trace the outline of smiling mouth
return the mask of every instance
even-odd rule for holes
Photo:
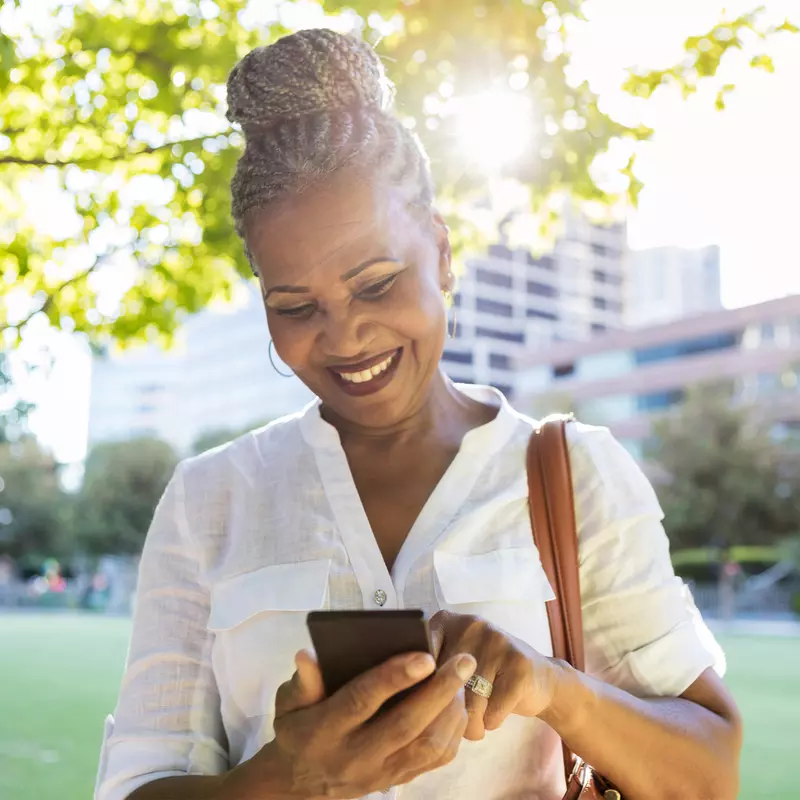
[[[385,379],[396,365],[402,352],[402,347],[382,356],[377,360],[371,360],[358,364],[339,367],[329,368],[339,381],[347,387],[354,389],[367,389],[382,383],[381,378]]]

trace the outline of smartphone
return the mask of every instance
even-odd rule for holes
[[[428,624],[422,611],[417,609],[378,611],[311,611],[307,617],[307,625],[320,667],[326,692],[329,697],[352,679],[392,657],[411,652],[427,652],[433,655]],[[411,687],[394,696],[382,706],[381,711],[394,706],[416,687]]]

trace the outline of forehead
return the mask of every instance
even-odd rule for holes
[[[379,181],[359,178],[343,171],[299,194],[265,209],[258,209],[247,221],[246,238],[257,267],[265,282],[295,283],[318,272],[337,271],[344,272],[371,258],[385,256],[401,259],[422,244],[422,226],[408,212],[404,199],[398,190]]]

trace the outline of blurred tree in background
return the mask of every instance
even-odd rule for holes
[[[81,553],[95,555],[108,553],[121,554],[136,554],[140,552],[156,506],[177,464],[177,456],[168,444],[154,439],[142,438],[123,442],[109,442],[96,445],[88,454],[83,486],[74,503],[71,523],[72,539]]]
[[[0,350],[0,444],[4,444],[18,440],[27,429],[27,418],[33,407],[31,403],[21,400],[14,390],[7,356]]]
[[[63,557],[72,552],[72,543],[68,531],[69,502],[62,490],[59,479],[59,467],[50,454],[41,448],[33,437],[25,436],[20,441],[0,443],[0,553],[18,560],[21,566],[38,565],[47,557]]]
[[[11,347],[32,317],[43,314],[54,328],[87,333],[97,342],[123,342],[169,336],[184,314],[198,311],[215,298],[227,298],[239,277],[250,275],[229,217],[228,183],[243,139],[224,119],[226,76],[236,60],[252,48],[290,32],[276,20],[289,1],[248,14],[234,0],[113,0],[62,5],[41,27],[18,23],[14,6],[27,7],[23,1],[5,4],[0,21],[0,226],[0,301],[0,327]],[[327,1],[324,8],[361,24],[365,37],[376,44],[397,87],[397,107],[421,135],[433,159],[442,209],[453,222],[456,247],[469,229],[457,224],[463,205],[485,189],[485,174],[452,146],[464,122],[454,111],[455,100],[501,86],[530,102],[533,147],[509,164],[503,174],[529,189],[531,207],[545,215],[543,201],[558,191],[607,204],[619,199],[601,189],[593,168],[597,157],[614,151],[613,167],[633,202],[640,187],[633,173],[634,144],[652,134],[647,128],[612,119],[603,112],[588,84],[574,79],[565,45],[569,29],[581,18],[581,0],[513,0],[491,3],[479,0],[418,3],[383,0]],[[688,92],[715,73],[728,51],[755,47],[752,66],[769,70],[769,54],[761,47],[771,36],[797,31],[791,24],[775,25],[759,10],[686,41],[687,58],[675,68],[631,77],[626,89],[645,98],[658,86],[676,82]],[[60,211],[38,212],[36,187],[63,193]]]
[[[800,533],[800,453],[775,441],[770,434],[770,424],[755,407],[732,404],[729,388],[702,386],[691,391],[683,405],[657,422],[648,456],[667,472],[667,480],[656,485],[665,516],[665,524],[673,549],[703,547],[710,544],[723,550],[738,545],[768,545]]]

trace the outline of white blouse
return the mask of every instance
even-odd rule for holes
[[[304,619],[310,609],[422,608],[428,616],[441,609],[479,615],[550,656],[552,652],[545,603],[554,598],[533,543],[528,514],[525,452],[533,421],[515,412],[497,392],[486,387],[458,386],[462,392],[500,407],[496,419],[467,433],[457,455],[411,529],[390,573],[386,568],[358,494],[336,430],[322,419],[317,401],[303,411],[179,465],[159,505],[144,547],[128,662],[115,715],[107,719],[95,800],[123,800],[139,786],[163,777],[190,774],[218,774],[252,757],[273,735],[274,698],[277,687],[292,675],[294,653],[311,646]],[[580,546],[580,570],[588,672],[640,696],[678,696],[710,666],[724,670],[724,658],[671,565],[656,494],[632,458],[605,429],[574,424],[569,435]],[[455,761],[390,792],[389,798],[483,800],[561,797],[564,787],[557,736],[540,720],[513,716],[481,742],[463,741]]]

